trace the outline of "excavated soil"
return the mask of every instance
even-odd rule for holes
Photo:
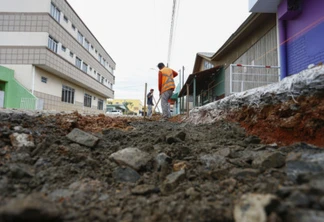
[[[323,94],[316,94],[318,95],[307,97],[304,96],[278,104],[265,106],[258,108],[252,107],[243,107],[237,112],[229,114],[227,120],[238,122],[246,129],[248,134],[256,135],[265,143],[276,143],[281,146],[284,145],[290,145],[297,142],[303,142],[324,147],[324,105]]]
[[[250,221],[269,221],[273,222],[294,221],[324,221],[324,191],[321,185],[324,180],[323,121],[324,103],[320,96],[309,98],[299,98],[297,102],[291,101],[259,109],[243,107],[243,112],[230,114],[227,121],[219,121],[213,124],[193,125],[186,123],[184,116],[176,116],[168,122],[159,122],[157,117],[150,119],[123,117],[112,118],[104,115],[86,116],[76,112],[69,114],[60,113],[53,115],[35,113],[31,115],[21,112],[1,110],[0,118],[0,221],[137,221]],[[81,130],[97,142],[91,147],[71,140],[67,135],[76,128]],[[142,152],[122,161],[114,159],[113,155],[128,148]],[[27,135],[25,142],[19,137],[23,135]],[[139,158],[143,153],[146,158]],[[131,164],[138,157],[138,162]]]

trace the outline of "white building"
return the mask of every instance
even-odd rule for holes
[[[10,0],[4,1],[0,4],[0,65],[8,68],[14,70],[14,76],[17,81],[31,93],[37,97],[39,102],[38,107],[48,110],[73,110],[95,112],[104,112],[107,98],[114,98],[113,86],[115,82],[114,70],[116,65],[114,61],[79,17],[66,0]]]

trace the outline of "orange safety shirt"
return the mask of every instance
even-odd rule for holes
[[[175,88],[175,84],[173,78],[177,76],[179,74],[172,69],[165,67],[159,71],[158,80],[158,85],[160,93],[161,94],[166,91],[171,89],[174,90]]]

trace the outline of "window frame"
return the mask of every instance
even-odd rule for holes
[[[84,62],[82,62],[82,70],[87,73],[88,69],[88,64],[87,64]]]
[[[70,103],[70,104],[74,104],[75,100],[75,89],[74,89],[71,87],[64,85],[62,85],[62,89],[61,102]]]
[[[76,67],[80,69],[82,68],[82,60],[80,58],[76,57],[75,64]]]
[[[86,93],[84,93],[84,106],[87,107],[91,108],[92,102],[92,95],[90,95]]]
[[[83,45],[84,41],[84,37],[80,31],[78,31],[78,34],[77,39],[80,44]]]
[[[50,12],[51,16],[58,22],[60,23],[60,16],[61,12],[55,4],[54,5],[52,1],[51,4]]]
[[[49,36],[48,39],[48,48],[52,51],[56,53],[57,53],[58,49],[58,41],[56,40],[51,36]]]
[[[90,48],[90,43],[85,37],[84,42],[84,46],[89,52]]]

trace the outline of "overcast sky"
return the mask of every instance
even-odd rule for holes
[[[157,82],[157,63],[162,62],[167,63],[172,12],[173,0],[67,0],[116,63],[115,77],[116,81],[114,87],[116,99],[139,99],[144,101],[145,82],[149,88],[155,89],[154,97],[157,101],[159,97]],[[248,6],[248,0],[178,0],[176,14],[173,44],[169,66],[177,72],[185,66],[185,79],[192,71],[197,52],[216,52],[246,19],[249,15]],[[180,80],[177,76],[176,83]]]

